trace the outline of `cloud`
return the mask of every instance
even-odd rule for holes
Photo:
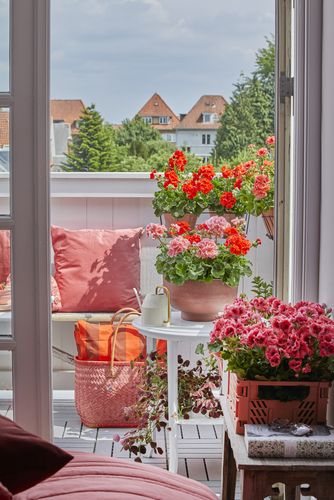
[[[191,0],[52,0],[52,96],[59,98],[73,97],[83,98],[86,103],[96,102],[98,108],[109,121],[118,122],[128,116],[133,116],[153,92],[157,91],[176,112],[186,112],[202,94],[217,93],[229,97],[241,71],[248,73],[253,70],[256,49],[264,46],[266,36],[274,32],[274,0],[207,0],[203,2]]]

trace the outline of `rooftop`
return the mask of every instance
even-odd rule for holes
[[[223,96],[217,95],[202,95],[200,98],[191,109],[184,117],[178,125],[177,129],[218,129],[220,125],[219,120],[225,109],[226,101]],[[214,121],[203,122],[203,114],[213,115]]]
[[[72,129],[76,129],[76,123],[80,118],[85,108],[84,102],[80,99],[58,99],[56,100],[51,100],[51,117],[54,122],[59,121],[70,124]]]
[[[155,118],[164,117],[168,117],[171,121],[167,124],[154,124],[154,128],[158,130],[172,130],[176,128],[179,124],[180,120],[172,110],[160,96],[159,94],[155,93],[145,104],[139,111],[137,114],[142,117],[150,117]]]

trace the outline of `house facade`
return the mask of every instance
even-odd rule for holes
[[[152,96],[139,111],[137,114],[148,124],[152,125],[152,127],[159,131],[163,139],[167,141],[167,142],[176,143],[176,129],[180,122],[179,118],[159,95],[155,92]]]
[[[185,151],[190,152],[199,157],[201,157],[203,162],[208,162],[215,144],[217,130],[220,125],[220,116],[224,113],[226,102],[223,96],[217,95],[203,95],[195,104],[180,122],[176,129],[176,146]]]
[[[59,99],[61,100],[51,100],[50,106],[51,110],[50,155],[50,159],[53,170],[61,169],[60,165],[66,158],[65,154],[68,153],[68,145],[74,135],[78,132],[79,120],[85,108],[84,102],[80,99],[65,100]]]

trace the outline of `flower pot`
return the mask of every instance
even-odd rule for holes
[[[164,219],[164,223],[168,230],[170,229],[170,225],[179,221],[183,221],[188,223],[189,224],[191,229],[194,229],[195,226],[198,218],[198,216],[194,214],[186,214],[182,217],[178,219],[177,219],[169,213],[164,213],[163,215]]]
[[[164,280],[164,284],[170,289],[171,303],[172,307],[181,311],[181,315],[182,319],[192,321],[213,321],[223,309],[226,304],[231,304],[237,295],[237,287],[229,287],[220,280],[214,280],[208,283],[199,281],[187,281],[182,285],[177,285]]]
[[[227,403],[230,408],[232,417],[235,423],[236,434],[244,434],[244,424],[269,424],[276,419],[286,419],[292,422],[302,422],[309,425],[320,424],[325,424],[329,389],[332,383],[328,382],[292,381],[264,381],[239,379],[235,373],[227,371]]]
[[[263,221],[264,221],[267,232],[267,236],[271,239],[273,239],[274,235],[274,208],[270,208],[270,209],[262,213]]]

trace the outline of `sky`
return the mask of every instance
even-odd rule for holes
[[[231,96],[234,84],[238,79],[241,71],[248,75],[254,69],[255,51],[265,45],[265,37],[273,34],[275,29],[274,0],[51,0],[52,7],[51,30],[51,97],[64,99],[81,98],[87,106],[93,102],[104,118],[111,123],[119,123],[127,117],[132,118],[151,96],[155,92],[159,93],[176,114],[188,112],[202,94],[222,94],[228,101]]]

